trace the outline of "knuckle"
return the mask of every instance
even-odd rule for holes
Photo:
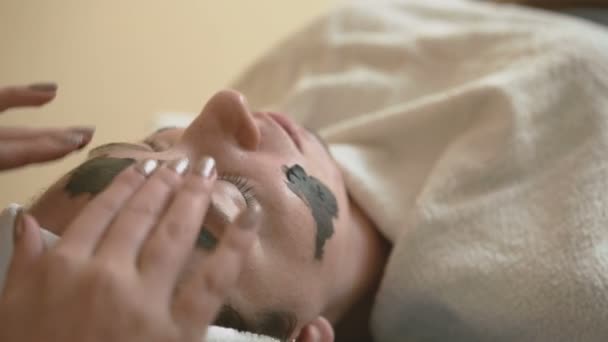
[[[162,229],[166,233],[162,235],[170,242],[179,241],[184,237],[187,226],[186,222],[176,217],[171,217],[164,223]]]
[[[170,170],[165,167],[162,168],[161,167],[153,177],[153,179],[157,180],[159,183],[166,187],[170,189],[174,188],[176,185],[180,184],[180,176],[174,172]]]
[[[111,198],[110,198],[106,196],[101,196],[96,199],[96,206],[104,213],[109,215],[113,214],[119,210],[120,208],[120,203]]]
[[[98,290],[110,290],[118,288],[120,284],[120,278],[118,274],[112,265],[106,262],[97,262],[87,271],[87,277],[89,284],[88,288],[89,288],[95,291]]]
[[[145,260],[145,263],[151,265],[159,265],[167,262],[166,253],[163,247],[163,244],[158,242],[154,243],[151,243],[142,254],[142,260]]]
[[[56,274],[68,274],[72,272],[75,268],[76,264],[76,259],[68,252],[64,250],[59,249],[49,254],[46,260],[49,273]]]
[[[150,201],[135,201],[127,204],[124,210],[128,212],[131,215],[138,217],[142,217],[155,216],[158,210],[156,206]]]
[[[207,293],[218,298],[223,298],[227,292],[229,283],[228,284],[227,278],[225,274],[221,274],[221,272],[204,272],[202,275],[203,284]]]
[[[139,187],[144,181],[144,177],[137,172],[132,169],[128,169],[124,172],[120,173],[111,184],[112,187],[121,187],[129,189],[133,191]]]
[[[191,175],[193,176],[188,177],[186,186],[188,189],[192,189],[195,193],[210,193],[213,188],[214,182],[215,181],[211,181],[199,176]]]

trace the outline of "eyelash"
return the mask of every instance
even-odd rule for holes
[[[218,174],[218,180],[226,181],[233,184],[241,193],[245,200],[247,207],[249,207],[253,204],[257,202],[257,199],[252,185],[250,185],[248,179],[242,176],[231,174]],[[155,152],[161,152],[162,150],[157,143],[153,140],[145,140],[143,143],[153,150]]]
[[[242,176],[230,174],[222,174],[218,175],[218,180],[226,181],[233,184],[241,193],[245,200],[247,207],[249,207],[253,204],[257,202],[257,199],[252,185],[250,185],[249,180]]]

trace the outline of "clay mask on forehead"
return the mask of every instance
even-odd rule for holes
[[[66,184],[65,189],[71,197],[75,197],[81,194],[87,194],[96,195],[104,190],[120,172],[135,162],[135,159],[121,158],[99,157],[87,161],[72,171]]]
[[[309,208],[315,221],[317,230],[315,245],[315,259],[320,260],[323,255],[325,242],[334,234],[333,218],[337,217],[338,209],[336,198],[329,188],[316,178],[308,175],[300,165],[296,164],[291,167],[284,166],[283,170],[287,178],[287,185]]]

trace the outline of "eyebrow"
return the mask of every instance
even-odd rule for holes
[[[291,336],[297,325],[297,320],[294,313],[285,311],[268,311],[260,315],[262,318],[256,330],[257,333],[273,337],[282,340],[287,340]]]
[[[249,331],[242,316],[231,306],[228,304],[224,304],[221,308],[214,322],[214,325],[234,329],[238,331]]]
[[[282,340],[287,340],[293,333],[297,325],[297,319],[294,313],[285,311],[279,311],[269,310],[259,315],[261,318],[258,324],[255,324],[254,329],[250,329],[241,315],[229,304],[224,304],[221,308],[213,324],[219,326],[236,330],[255,333],[273,337]]]
[[[164,126],[154,131],[151,135],[153,135],[158,134],[167,130],[175,129],[179,127],[176,126]]]

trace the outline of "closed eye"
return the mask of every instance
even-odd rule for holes
[[[242,195],[245,200],[247,207],[250,208],[253,204],[257,203],[256,195],[254,190],[248,179],[242,176],[231,174],[221,174],[218,176],[218,180],[226,181],[232,184],[240,191]]]

